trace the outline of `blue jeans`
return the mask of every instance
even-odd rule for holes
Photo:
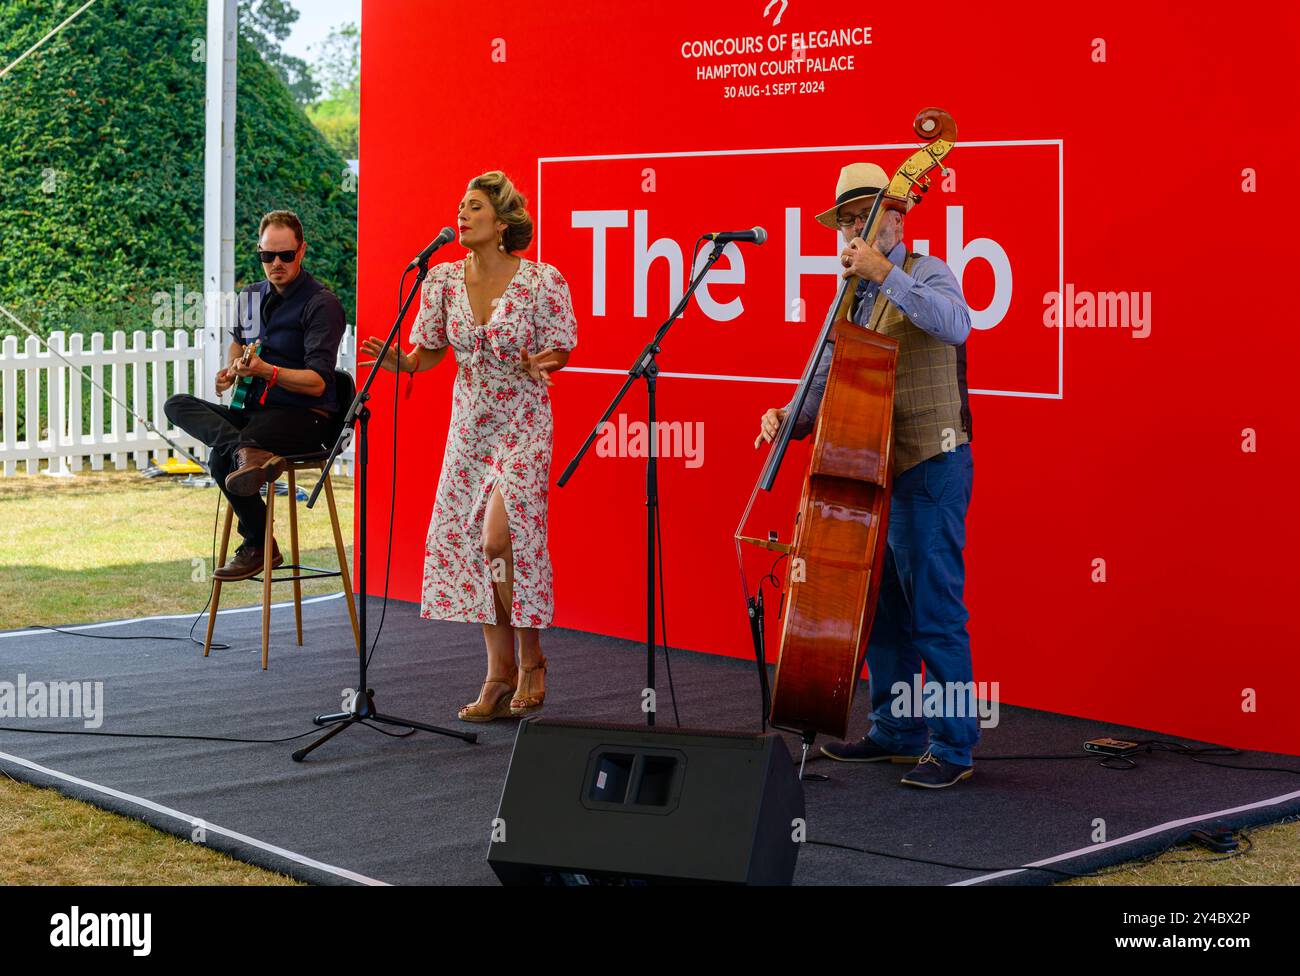
[[[972,492],[973,462],[969,443],[908,469],[893,482],[884,568],[873,627],[865,655],[870,673],[871,727],[868,734],[879,746],[905,754],[922,754],[927,747],[940,761],[971,766],[971,748],[980,740],[974,693],[961,695],[962,709],[943,709],[944,714],[926,716],[924,707],[918,712],[912,688],[919,681],[923,661],[926,684],[937,681],[949,689],[974,680],[966,623],[969,616],[963,601],[965,520]],[[894,701],[901,697],[904,714],[896,715]],[[894,686],[900,681],[910,688],[900,696]]]

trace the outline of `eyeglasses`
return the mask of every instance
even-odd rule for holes
[[[280,251],[257,250],[257,254],[260,261],[265,264],[270,264],[278,258],[285,263],[291,263],[297,255],[298,248]]]
[[[836,221],[837,225],[844,228],[852,227],[860,220],[864,222],[869,218],[870,212],[870,208],[859,213],[851,215],[836,215]]]

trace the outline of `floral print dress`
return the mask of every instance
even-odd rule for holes
[[[411,342],[430,349],[453,347],[457,369],[449,431],[426,546],[420,614],[423,618],[496,624],[492,569],[481,545],[486,508],[494,487],[501,491],[508,517],[514,564],[512,626],[534,628],[549,626],[553,615],[553,577],[547,545],[547,505],[553,429],[551,408],[546,383],[531,377],[521,364],[521,348],[535,354],[546,348],[571,351],[576,345],[576,323],[567,284],[554,267],[524,259],[484,325],[475,322],[464,280],[465,262],[436,264],[423,285],[420,310],[410,333]]]

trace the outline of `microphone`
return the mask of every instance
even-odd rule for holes
[[[730,242],[741,242],[752,243],[760,245],[766,242],[767,232],[761,227],[755,227],[749,230],[743,231],[720,232],[705,234],[705,238],[720,244]]]
[[[435,251],[455,238],[456,234],[452,228],[444,227],[436,238],[419,253],[406,268],[407,271],[427,266],[429,258]]]

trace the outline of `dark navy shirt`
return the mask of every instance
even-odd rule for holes
[[[267,279],[250,285],[241,292],[239,307],[239,341],[260,340],[259,357],[270,365],[291,369],[311,369],[325,380],[324,393],[318,397],[289,391],[278,384],[270,389],[264,405],[316,408],[334,411],[337,407],[334,376],[340,343],[346,327],[346,317],[338,298],[303,269],[282,292],[277,292]],[[254,401],[260,398],[265,382],[259,380]]]

